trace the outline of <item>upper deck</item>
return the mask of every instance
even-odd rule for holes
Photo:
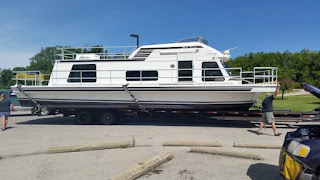
[[[31,76],[20,74],[18,77],[19,72],[14,72],[17,74],[14,79],[17,84],[23,81],[25,85],[28,79],[35,82],[28,85],[38,85],[47,84],[42,82],[46,80],[49,86],[116,86],[125,84],[129,84],[139,86],[165,86],[169,85],[182,86],[186,85],[191,86],[271,86],[276,86],[277,78],[277,68],[273,67],[257,67],[250,71],[243,71],[242,68],[227,68],[223,62],[230,60],[230,55],[221,52],[207,45],[208,43],[205,39],[201,38],[181,40],[176,43],[149,45],[139,47],[133,46],[90,47],[76,47],[58,48],[60,59],[56,60],[55,64],[49,79],[43,79],[39,72]],[[25,72],[26,74],[31,72]]]

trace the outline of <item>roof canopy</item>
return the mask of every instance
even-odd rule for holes
[[[192,37],[194,38],[189,38],[178,41],[178,43],[193,42],[198,42],[202,43],[206,45],[208,45],[208,40],[207,40],[202,37]]]

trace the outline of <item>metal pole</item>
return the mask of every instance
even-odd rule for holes
[[[137,49],[139,46],[139,35],[137,35]]]

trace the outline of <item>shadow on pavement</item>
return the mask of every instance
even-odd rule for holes
[[[152,118],[154,119],[148,118],[136,118],[132,117],[134,118],[129,118],[121,120],[115,123],[115,125],[121,125],[144,126],[178,126],[213,127],[237,128],[257,128],[254,123],[249,122],[251,121],[224,120],[206,119],[202,119],[190,117],[170,117]],[[74,116],[65,117],[59,116],[55,116],[51,115],[49,116],[35,117],[34,119],[25,121],[18,122],[15,124],[34,125],[77,125]],[[92,125],[99,125],[98,120]],[[291,127],[277,127],[287,129]],[[248,131],[251,133],[257,133],[254,131]]]
[[[237,121],[228,121],[230,120],[225,121],[208,119],[200,119],[192,118],[180,119],[182,118],[171,119],[163,118],[159,119],[137,118],[128,118],[115,123],[115,125],[119,125],[146,126],[185,126],[216,127],[224,127],[229,128],[227,127],[238,128],[251,128],[256,127],[249,122]],[[31,120],[18,122],[15,124],[32,125],[74,125],[78,124],[75,121],[74,116],[67,117],[55,116],[45,116],[38,119]],[[94,125],[98,125],[100,123],[94,123]]]
[[[71,116],[71,117],[52,116],[51,116],[44,116],[38,119],[31,120],[18,122],[15,124],[32,125],[76,125],[74,118],[74,117]]]
[[[252,164],[249,168],[247,172],[247,175],[253,180],[282,180],[282,179],[279,174],[279,171],[278,166],[267,164],[262,163],[258,163],[256,164]]]
[[[34,116],[32,114],[28,113],[24,114],[10,114],[10,117],[14,117],[23,116]]]
[[[247,130],[248,132],[258,135],[258,131],[256,130]],[[263,135],[263,133],[260,134]]]
[[[6,127],[6,130],[12,129],[17,127],[13,127],[9,126],[10,127]]]
[[[224,127],[229,128],[227,127],[234,128],[251,128],[255,127],[255,125],[250,123],[250,122],[237,121],[225,120],[227,121],[208,119],[187,118],[186,119],[180,118],[166,119],[168,118],[163,118],[159,119],[126,119],[116,123],[118,125],[133,125],[137,126],[141,125],[158,126],[193,126],[198,127]]]

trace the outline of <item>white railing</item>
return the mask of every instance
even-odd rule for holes
[[[101,79],[100,84],[111,84],[138,83],[142,84],[147,83],[159,84],[159,82],[169,84],[182,84],[186,83],[205,84],[217,82],[237,82],[244,85],[277,85],[277,68],[273,67],[256,67],[251,71],[242,71],[242,68],[214,68],[192,69],[165,69],[125,70],[61,70],[53,71],[51,79],[52,85],[67,84],[74,84],[78,83],[83,84],[92,84]],[[16,84],[21,84],[31,86],[37,85],[39,86],[48,84],[42,82],[48,82],[48,78],[44,78],[40,72],[29,71],[16,71],[13,73],[18,74],[25,73],[25,76],[16,77],[12,80],[16,80]],[[142,77],[143,71],[157,71],[158,76],[154,77]],[[227,75],[216,76],[206,75],[206,71],[212,71],[214,70],[218,72],[221,71],[225,72]],[[138,71],[140,75],[136,77],[126,77],[126,71]],[[179,71],[192,71],[192,76],[178,76]],[[83,73],[91,72],[95,73],[94,77],[84,77]],[[79,73],[79,77],[69,77],[71,72]],[[179,81],[179,79],[188,79],[192,79],[192,81]],[[32,84],[27,82],[32,81]],[[201,74],[199,75],[194,74]]]
[[[50,74],[43,74],[39,71],[13,71],[13,75],[14,73],[12,80],[14,80],[16,85],[21,84],[28,86],[37,86],[48,85],[49,80],[50,76]]]
[[[136,46],[111,46],[107,47],[69,47],[57,48],[58,52],[56,55],[62,60],[75,60],[77,57],[77,55],[85,58],[85,55],[90,54],[99,55],[98,59],[104,60],[117,59],[127,59],[132,52],[138,47]]]

